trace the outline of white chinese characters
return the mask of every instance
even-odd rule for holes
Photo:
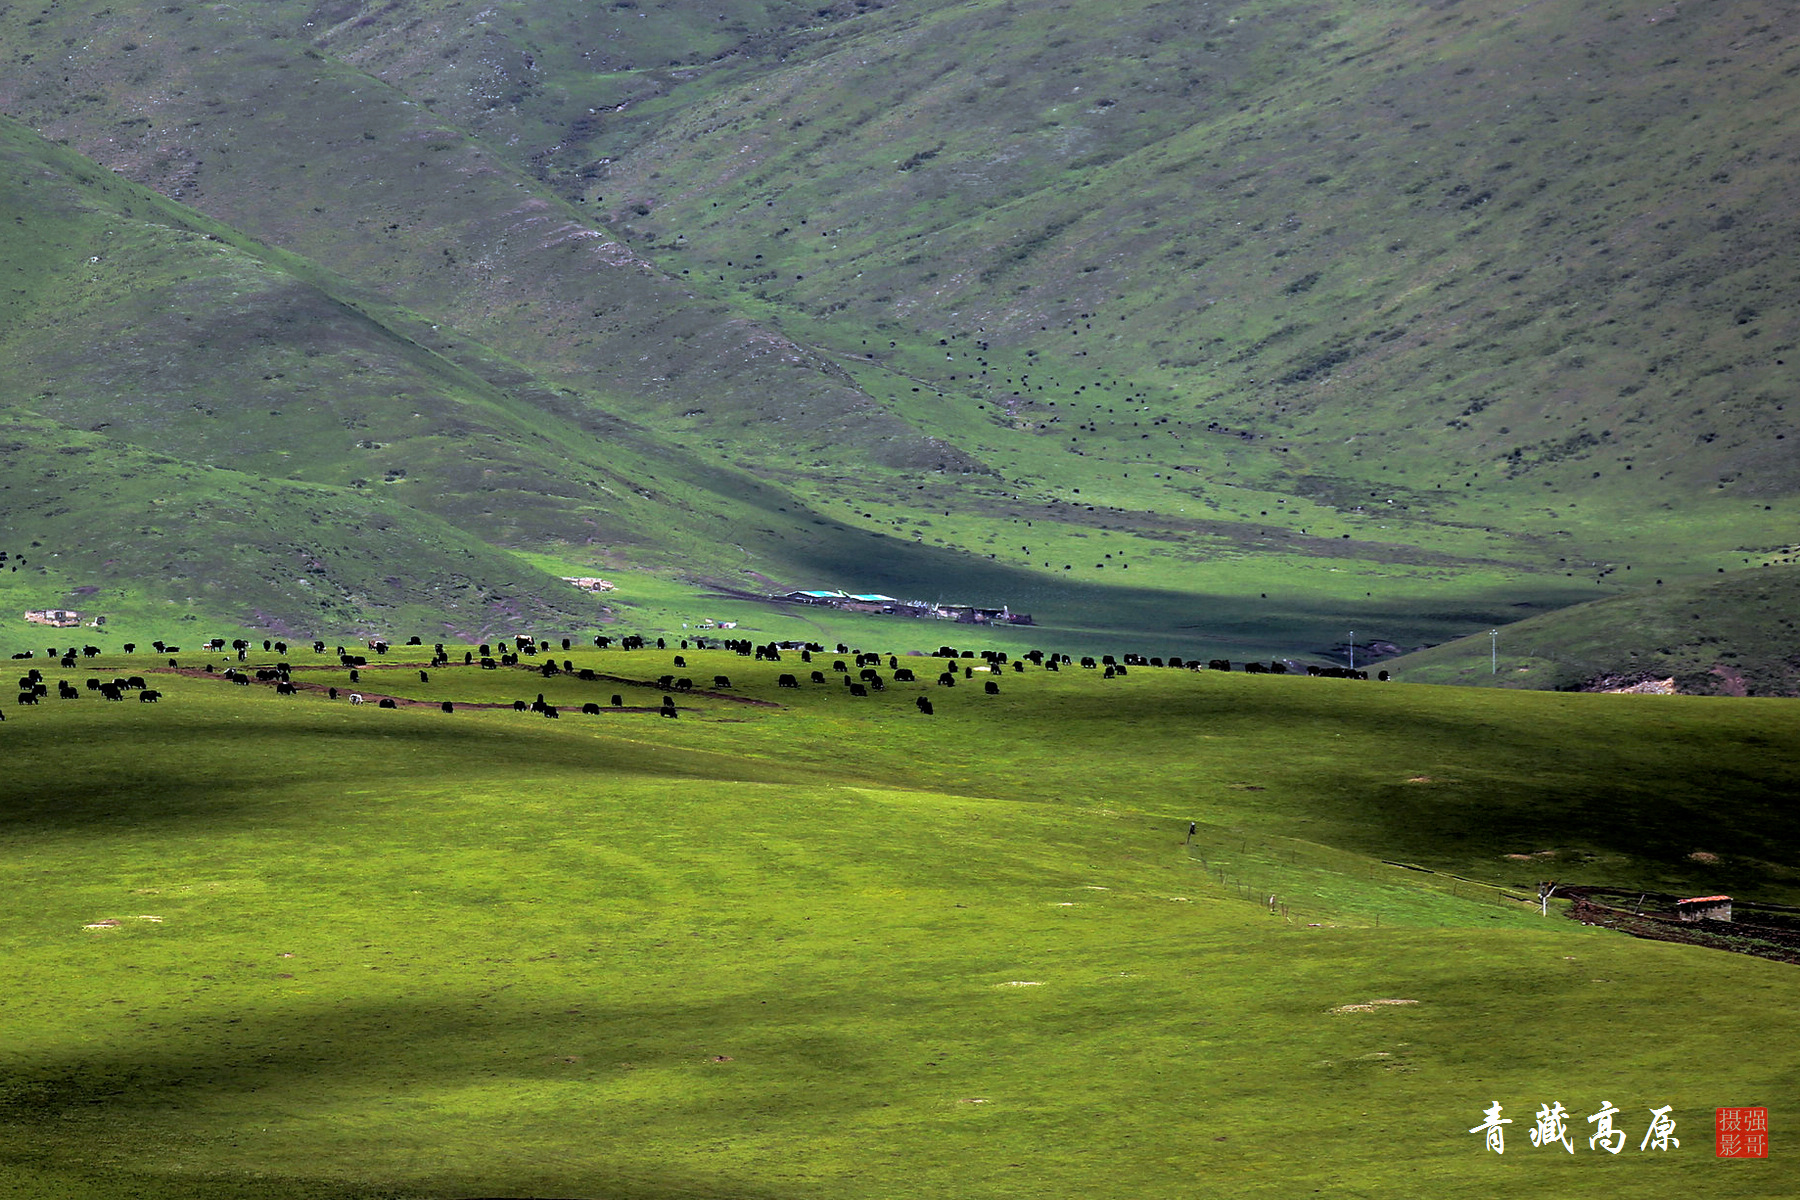
[[[1570,1154],[1574,1153],[1573,1141],[1566,1128],[1565,1121],[1568,1114],[1560,1102],[1541,1106],[1536,1118],[1536,1124],[1529,1135],[1534,1146],[1544,1146],[1560,1142]]]
[[[1512,1123],[1511,1119],[1499,1117],[1503,1106],[1496,1100],[1485,1112],[1485,1119],[1482,1124],[1470,1129],[1470,1133],[1486,1131],[1486,1148],[1497,1154],[1504,1154],[1504,1139],[1502,1125]]]
[[[1570,1115],[1561,1102],[1541,1104],[1529,1133],[1531,1144],[1540,1148],[1560,1145],[1569,1154],[1575,1154],[1574,1138],[1568,1126]],[[1614,1118],[1622,1112],[1608,1100],[1601,1100],[1599,1111],[1585,1118],[1594,1129],[1588,1140],[1589,1149],[1616,1155],[1625,1147],[1627,1131],[1614,1125]],[[1676,1127],[1671,1105],[1649,1108],[1650,1122],[1638,1149],[1666,1151],[1680,1146],[1680,1141],[1673,1136]],[[1504,1154],[1504,1126],[1513,1122],[1502,1116],[1503,1105],[1495,1100],[1484,1112],[1484,1121],[1467,1132],[1485,1134],[1485,1148],[1497,1154]]]
[[[1669,1115],[1672,1106],[1666,1106],[1652,1110],[1652,1120],[1639,1150],[1655,1148],[1666,1152],[1671,1145],[1679,1148],[1680,1142],[1671,1136],[1675,1127],[1675,1122]]]
[[[1587,1121],[1596,1125],[1595,1132],[1589,1139],[1590,1150],[1597,1147],[1616,1155],[1623,1147],[1626,1136],[1622,1130],[1615,1129],[1612,1124],[1612,1117],[1620,1111],[1607,1100],[1602,1100],[1602,1106],[1600,1111],[1588,1117]]]

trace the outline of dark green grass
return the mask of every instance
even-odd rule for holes
[[[1638,581],[1649,585],[1632,593],[1531,618],[1500,629],[1497,640],[1477,634],[1388,663],[1408,680],[1490,686],[1574,689],[1630,686],[1648,681],[1672,680],[1681,693],[1789,697],[1800,694],[1800,572],[1784,549],[1772,561],[1710,581]]]
[[[685,696],[682,717],[377,709],[157,672],[161,704],[51,701],[5,711],[10,775],[0,807],[0,885],[7,895],[3,1176],[17,1196],[777,1196],[1294,1194],[1321,1187],[1380,1195],[1775,1195],[1790,1185],[1780,1122],[1767,1164],[1716,1162],[1707,1129],[1715,1105],[1779,1103],[1795,1084],[1785,1056],[1742,1051],[1792,1040],[1786,966],[1586,930],[1465,884],[1380,865],[1395,856],[1502,884],[1543,874],[1792,898],[1794,861],[1785,801],[1800,770],[1800,731],[1787,704],[1517,694],[1163,671],[1002,673],[998,697],[971,681],[850,698],[841,684],[777,689],[779,665],[690,650],[689,672],[780,708]],[[1496,1098],[1523,1124],[1538,1104],[1560,1099],[1579,1119],[1611,1099],[1633,1141],[1620,1159],[1533,1152],[1516,1123],[1500,1160],[1464,1132]],[[453,666],[419,689],[411,664],[362,673],[396,694],[466,699],[620,688]],[[674,653],[586,650],[570,660],[626,679],[670,674]],[[1662,1157],[1636,1151],[1648,1107],[1674,1104],[1683,1147]],[[142,655],[47,677],[145,669]],[[1502,857],[1556,848],[1552,869]],[[1683,858],[1690,845],[1722,854],[1716,869]]]

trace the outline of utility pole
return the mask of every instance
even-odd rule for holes
[[[1491,647],[1491,674],[1497,674],[1497,641],[1498,631],[1495,629],[1490,631]]]
[[[1349,668],[1354,671],[1354,632],[1352,629],[1349,633],[1348,655],[1349,657]]]

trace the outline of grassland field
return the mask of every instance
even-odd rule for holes
[[[955,688],[933,684],[942,660],[896,655],[920,680],[852,698],[829,651],[765,662],[670,644],[668,650],[552,649],[513,668],[430,667],[430,648],[395,646],[352,678],[335,656],[289,649],[298,696],[224,682],[223,668],[272,669],[277,656],[104,654],[68,670],[37,656],[51,696],[5,709],[0,861],[9,985],[0,998],[0,1197],[381,1197],[1442,1196],[1773,1197],[1800,1191],[1786,1109],[1796,1092],[1793,967],[1585,928],[1521,901],[1541,878],[1800,903],[1793,796],[1800,791],[1800,709],[1779,700],[1527,693],[1134,667],[1123,677],[962,659]],[[1775,1120],[1767,1161],[1716,1159],[1712,1109],[1765,1103]],[[1532,1113],[1553,1100],[1569,1109],[1576,1154],[1530,1145]],[[1629,1140],[1618,1157],[1588,1149],[1585,1119],[1611,1100]],[[164,694],[157,704],[103,701],[85,680],[134,673]],[[1496,1099],[1513,1120],[1502,1157],[1467,1132]],[[1650,1108],[1672,1104],[1679,1149],[1640,1151]],[[674,720],[656,716],[666,674],[694,678]],[[393,711],[324,698],[330,686],[401,698]],[[542,692],[561,718],[511,711]],[[598,677],[539,674],[545,657]]]

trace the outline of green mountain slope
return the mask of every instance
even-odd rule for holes
[[[1289,448],[1318,471],[1432,488],[1494,485],[1515,505],[1535,487],[1611,501],[1655,487],[1686,506],[1702,488],[1762,498],[1791,495],[1800,481],[1785,401],[1795,378],[1795,195],[1784,124],[1750,114],[1782,110],[1797,88],[1793,13],[1753,3],[1714,18],[1544,5],[1057,6],[966,3],[874,24],[696,104],[593,181],[621,225],[731,295],[814,316],[822,339],[847,326],[947,339],[953,351],[908,363],[940,385],[991,404],[1030,370],[1032,400],[1112,375],[1153,399],[1155,460],[1168,461],[1230,425],[1237,470],[1296,474],[1272,452]]]
[[[12,592],[19,610],[64,604],[166,622],[159,604],[175,603],[204,617],[323,632],[445,626],[458,634],[517,624],[592,625],[605,615],[599,603],[507,552],[520,546],[647,566],[696,561],[711,554],[723,526],[763,565],[834,561],[848,534],[749,478],[697,462],[643,431],[576,407],[488,348],[440,333],[416,316],[98,169],[10,124],[0,127],[0,203],[16,220],[0,225],[0,252],[21,284],[0,301],[0,378],[8,427],[1,548],[46,547]]]
[[[1800,696],[1800,573],[1791,552],[1778,561],[1716,580],[1655,586],[1524,620],[1503,629],[1493,641],[1484,633],[1447,643],[1382,664],[1408,681],[1577,690],[1618,689],[1668,680],[1681,694]]]
[[[356,67],[328,60],[304,40],[304,6],[274,5],[253,11],[89,7],[62,20],[84,19],[88,46],[52,78],[31,79],[31,62],[0,98],[7,110],[52,134],[72,133],[81,150],[262,239],[307,257],[530,364],[533,372],[577,391],[590,404],[673,420],[692,412],[720,443],[788,457],[797,445],[821,454],[842,447],[888,465],[961,471],[979,467],[954,449],[931,443],[848,385],[842,373],[775,331],[756,327],[649,266],[635,251],[584,223],[571,207],[530,188],[530,177],[484,142]],[[160,85],[148,98],[140,84],[151,77]]]
[[[423,1],[202,7],[75,3],[0,13],[0,110],[218,221],[217,269],[239,252],[303,281],[244,283],[205,347],[160,367],[153,327],[206,306],[195,288],[132,286],[136,309],[55,295],[71,325],[18,324],[16,385],[42,413],[167,453],[154,429],[262,475],[386,489],[493,544],[714,577],[1033,601],[1069,625],[1104,626],[1105,596],[1147,597],[1138,629],[1174,631],[1218,598],[1273,619],[1245,645],[1307,653],[1352,622],[1402,646],[1615,589],[1628,567],[1681,579],[1741,565],[1742,548],[1782,545],[1797,508],[1791,438],[1794,240],[1783,106],[1795,87],[1791,13],[1754,3],[1721,15],[1407,3],[1190,6],[947,0],[901,4],[667,3],[597,8],[556,0],[468,6]],[[88,413],[104,397],[163,391],[168,411],[133,423]],[[96,367],[85,346],[149,344]],[[338,350],[301,346],[297,330],[328,331]],[[215,382],[244,402],[226,406],[194,394]]]

